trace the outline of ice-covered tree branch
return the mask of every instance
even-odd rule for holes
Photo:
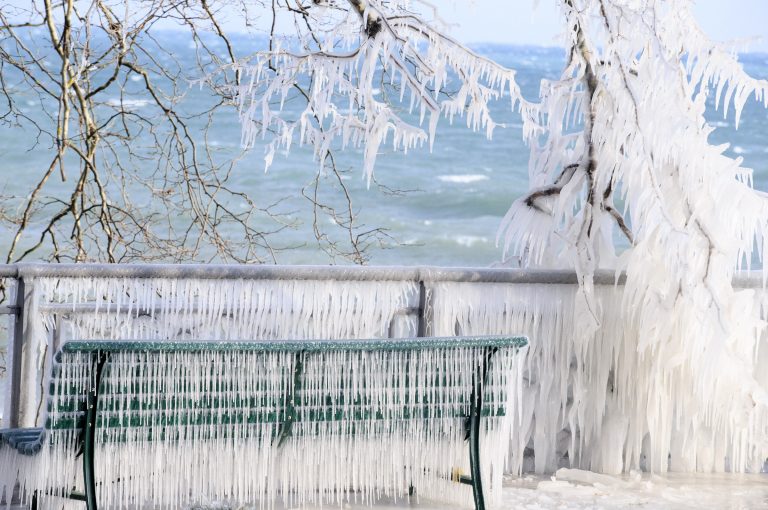
[[[661,423],[663,413],[676,413],[680,420],[675,431],[684,442],[699,436],[708,426],[735,441],[731,433],[751,423],[753,435],[765,427],[767,395],[755,371],[755,353],[760,347],[763,324],[748,291],[735,291],[731,283],[737,269],[763,253],[768,225],[768,207],[762,195],[751,188],[751,171],[707,141],[712,129],[704,119],[710,93],[715,93],[715,106],[726,114],[732,104],[737,125],[746,99],[752,95],[766,106],[766,83],[745,74],[737,60],[703,35],[693,16],[688,1],[661,2],[650,0],[629,4],[607,0],[566,0],[563,5],[569,62],[559,81],[543,83],[541,98],[542,127],[528,138],[531,148],[531,191],[511,206],[500,233],[506,248],[533,266],[572,267],[579,273],[584,298],[575,314],[598,317],[599,304],[589,283],[597,267],[613,267],[627,272],[624,303],[627,320],[639,329],[638,349],[645,366],[616,366],[617,381],[650,389],[639,406],[629,388],[618,388],[619,407],[629,410],[645,409],[631,419]],[[668,439],[651,433],[650,441],[656,469],[667,469]],[[586,320],[578,335],[588,342],[598,325]],[[765,444],[753,445],[752,468],[765,458]],[[628,247],[613,240],[616,230],[630,242]],[[694,418],[702,413],[709,417],[707,426]],[[613,203],[618,189],[624,212]],[[741,449],[729,442],[730,456]],[[696,463],[691,457],[674,462]],[[672,395],[670,388],[688,388]]]
[[[394,150],[404,150],[433,141],[439,116],[466,115],[468,127],[484,129],[489,137],[496,125],[488,112],[488,102],[508,94],[514,106],[522,100],[512,72],[488,60],[480,58],[408,11],[404,2],[349,1],[347,9],[312,8],[303,11],[303,18],[311,29],[285,46],[259,53],[237,66],[244,73],[238,93],[241,115],[244,124],[243,141],[249,147],[259,137],[272,139],[265,159],[268,167],[277,150],[289,150],[295,139],[314,148],[315,156],[322,166],[328,149],[336,146],[360,148],[363,152],[363,171],[369,183],[380,147],[390,140]],[[293,87],[301,85],[306,94],[306,105],[300,112],[282,108]],[[407,113],[400,113],[393,105],[379,97],[383,92],[378,85],[396,93],[407,108]],[[442,95],[448,80],[455,80],[458,91],[449,98]]]

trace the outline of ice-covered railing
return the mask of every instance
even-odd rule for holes
[[[266,266],[62,265],[22,264],[0,268],[0,276],[18,277],[23,293],[5,311],[21,311],[9,361],[10,398],[6,398],[6,423],[28,425],[40,422],[40,381],[46,362],[56,345],[65,338],[146,339],[214,338],[245,339],[296,338],[344,338],[502,334],[525,334],[530,339],[521,412],[523,427],[515,431],[510,456],[511,471],[532,470],[544,473],[565,465],[613,473],[637,468],[684,471],[758,471],[768,455],[768,415],[757,407],[746,423],[699,414],[689,386],[669,387],[652,368],[659,365],[637,353],[642,341],[636,324],[623,318],[623,280],[605,271],[596,275],[600,328],[588,341],[576,341],[580,320],[574,315],[577,286],[576,274],[564,271],[406,267],[295,267]],[[744,273],[734,282],[738,288],[750,289],[754,305],[763,319],[768,318],[768,301],[761,276]],[[768,353],[768,342],[763,337],[752,357],[743,364],[764,387],[768,387]],[[668,363],[686,367],[683,354],[657,353]],[[725,387],[733,382],[721,377],[713,366],[712,378]]]

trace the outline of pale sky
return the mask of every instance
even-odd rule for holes
[[[442,14],[448,21],[460,23],[455,32],[458,39],[465,42],[497,42],[538,45],[559,45],[558,36],[562,29],[555,0],[468,0],[434,0],[435,5],[445,4]],[[701,26],[711,38],[718,41],[754,38],[763,39],[749,43],[749,50],[768,52],[768,0],[695,0],[695,12]],[[539,6],[533,9],[535,2]]]
[[[559,45],[559,34],[562,29],[556,0],[431,0],[446,20],[457,25],[453,32],[457,39],[466,43],[490,42],[552,46]],[[712,39],[722,41],[756,39],[746,46],[747,50],[768,52],[768,0],[694,0],[696,14],[703,28]],[[243,26],[236,13],[232,13],[224,23],[229,31]],[[28,7],[30,0],[0,0],[5,4]],[[143,0],[132,0],[138,4]],[[534,3],[539,5],[534,10]]]
[[[452,33],[460,41],[466,43],[479,43],[484,42],[552,46],[561,44],[559,35],[563,29],[557,0],[430,0],[444,20],[455,25]],[[705,32],[714,40],[722,42],[737,40],[747,42],[739,51],[757,51],[768,52],[768,0],[693,0],[695,13]],[[243,25],[236,13],[225,17],[225,24],[230,31],[238,29]],[[268,13],[264,13],[264,17],[255,23],[268,23]]]

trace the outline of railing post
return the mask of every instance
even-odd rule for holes
[[[8,379],[5,412],[7,427],[15,428],[20,426],[21,402],[22,354],[24,339],[24,315],[25,285],[23,277],[18,277],[16,283],[14,304],[15,310],[13,321],[13,335],[9,342],[8,359]]]
[[[13,348],[11,364],[13,372],[10,377],[10,388],[9,397],[11,401],[9,416],[9,425],[13,427],[37,427],[38,416],[41,410],[42,399],[45,392],[43,374],[46,364],[44,357],[48,344],[38,312],[38,296],[34,286],[35,278],[18,271],[15,303],[16,319],[14,323]]]
[[[427,300],[427,290],[423,280],[419,282],[419,297],[418,312],[417,335],[419,337],[423,337],[428,336],[428,330],[427,309],[428,305]]]

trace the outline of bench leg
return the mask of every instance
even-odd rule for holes
[[[89,449],[88,433],[91,432],[91,436],[93,436],[93,426],[88,432],[88,427],[86,427],[87,432],[86,437],[86,446],[83,453],[83,467],[85,491],[85,500],[87,510],[97,510],[95,487],[95,480],[93,456],[93,438],[91,438]]]
[[[481,476],[480,463],[480,451],[479,442],[482,402],[479,398],[478,406],[473,403],[470,417],[469,444],[470,469],[474,500],[476,510],[485,510],[485,506]]]
[[[36,490],[32,495],[31,502],[31,507],[30,505],[31,510],[38,510],[38,493]]]
[[[483,397],[484,387],[487,382],[488,372],[493,355],[497,352],[497,348],[489,348],[485,350],[482,374],[475,373],[474,378],[472,394],[470,398],[470,411],[468,423],[468,431],[470,466],[470,473],[473,490],[474,501],[476,510],[485,510],[484,496],[482,483],[480,457],[480,446],[479,444],[482,412],[483,406]]]
[[[87,405],[84,432],[83,457],[83,468],[85,491],[85,500],[87,510],[97,510],[95,487],[94,458],[96,428],[99,390],[103,373],[104,366],[107,360],[107,356],[103,354],[98,354],[94,361],[94,371],[93,378],[94,384],[88,393],[87,398]]]

